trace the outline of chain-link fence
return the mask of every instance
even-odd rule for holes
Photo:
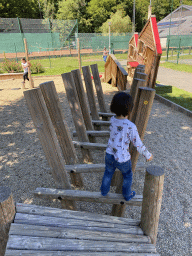
[[[171,35],[167,36],[167,46],[166,59],[167,61],[179,64],[185,64],[192,65],[192,51],[191,53],[192,45],[192,35]]]
[[[24,38],[26,38],[28,43],[28,48],[29,52],[35,52],[59,50],[69,45],[69,40],[73,38],[77,38],[78,32],[78,25],[77,20],[61,20],[39,19],[34,19],[4,18],[0,18],[0,53],[15,53],[24,52]]]

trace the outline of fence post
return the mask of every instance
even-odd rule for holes
[[[0,255],[3,256],[5,252],[8,236],[10,225],[14,218],[15,214],[15,207],[13,199],[10,188],[0,186]]]
[[[79,67],[80,73],[81,71],[81,60],[80,47],[80,43],[79,38],[77,38],[77,42],[78,54]]]
[[[34,88],[34,84],[33,80],[31,76],[31,72],[30,67],[28,67],[28,71],[30,86],[30,88]],[[29,61],[28,52],[27,41],[25,37],[24,39],[25,53],[27,63]]]
[[[181,46],[180,48],[181,44],[181,39],[180,37],[179,43],[179,47],[177,55],[177,65],[179,62],[180,50]]]
[[[155,166],[149,166],[151,167],[147,167],[146,171],[144,187],[143,194],[143,198],[141,216],[141,223],[140,225],[144,233],[150,237],[153,244],[156,244],[157,235],[159,219],[162,200],[163,187],[164,181],[164,171],[162,168]]]

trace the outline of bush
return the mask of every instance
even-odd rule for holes
[[[35,62],[33,62],[30,69],[31,69],[31,73],[33,74],[44,73],[45,71],[45,70],[41,63],[37,61]]]
[[[14,60],[8,60],[6,58],[2,64],[2,68],[3,72],[13,73],[22,72],[23,70],[21,64],[18,63]]]

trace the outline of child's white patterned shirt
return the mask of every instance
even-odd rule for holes
[[[137,149],[137,151],[148,159],[151,157],[151,154],[146,148],[143,144],[139,136],[136,125],[127,119],[118,119],[114,117],[111,118],[110,132],[110,136],[107,147],[106,152],[112,155],[114,155],[115,160],[121,163],[130,160],[131,158],[129,151],[129,145],[131,141],[133,144]]]

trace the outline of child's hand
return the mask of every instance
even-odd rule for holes
[[[148,162],[152,160],[153,159],[153,155],[152,154],[150,158],[146,160]]]

